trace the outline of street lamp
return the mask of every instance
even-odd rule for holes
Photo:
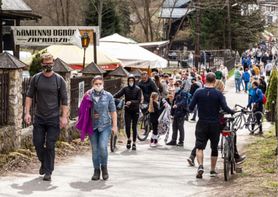
[[[83,64],[83,68],[85,68],[85,59],[86,49],[88,46],[90,42],[90,38],[87,32],[85,32],[81,37],[81,42],[82,46],[84,49]]]

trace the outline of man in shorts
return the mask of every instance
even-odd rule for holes
[[[219,115],[220,108],[226,112],[231,114],[235,113],[227,105],[225,98],[222,93],[214,88],[214,85],[216,81],[216,77],[214,73],[211,72],[206,75],[206,84],[204,88],[199,89],[195,92],[192,100],[189,107],[189,111],[193,111],[196,105],[198,106],[198,113],[199,119],[196,126],[195,137],[196,135],[196,142],[195,146],[197,149],[196,153],[197,159],[199,165],[197,173],[196,178],[201,178],[204,172],[203,161],[203,151],[206,147],[207,142],[210,140],[211,148],[211,169],[210,173],[212,177],[216,176],[216,172],[215,169],[217,161],[218,153],[218,145],[220,136],[220,132]]]

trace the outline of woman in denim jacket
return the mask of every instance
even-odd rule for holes
[[[113,96],[108,92],[104,90],[104,82],[102,76],[96,76],[92,81],[92,89],[88,91],[89,96],[90,95],[93,102],[93,110],[91,110],[91,114],[93,125],[93,130],[94,130],[93,134],[90,138],[92,149],[92,157],[94,169],[94,174],[91,180],[99,180],[101,172],[103,180],[107,180],[109,178],[107,166],[108,156],[108,152],[107,148],[109,139],[112,131],[115,135],[117,132],[117,116],[116,109]]]

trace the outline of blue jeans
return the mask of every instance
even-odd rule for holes
[[[94,130],[94,134],[90,137],[90,140],[92,148],[92,159],[94,167],[95,168],[100,168],[100,166],[106,166],[108,162],[108,149],[107,151],[108,144],[111,134],[111,126],[109,126],[105,128],[101,132],[97,130]]]
[[[241,79],[235,79],[235,82],[236,92],[240,92]]]
[[[249,81],[244,81],[245,85],[245,90],[247,93],[248,89],[248,85]]]

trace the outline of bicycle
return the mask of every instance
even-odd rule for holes
[[[253,133],[259,129],[262,125],[263,117],[263,113],[259,111],[253,112],[255,111],[249,110],[248,110],[244,107],[239,105],[235,105],[235,108],[239,107],[241,109],[238,114],[234,115],[235,120],[234,121],[234,126],[236,130],[246,128],[252,133]],[[246,117],[247,115],[247,119]]]
[[[141,104],[140,108],[141,112],[141,116],[139,117],[138,124],[138,134],[137,136],[138,140],[143,141],[144,141],[148,138],[149,134],[151,131],[151,126],[150,115],[148,111],[148,104]]]
[[[235,119],[234,117],[224,117],[225,122],[226,126],[225,127],[222,131],[221,146],[221,151],[222,157],[224,160],[224,180],[227,181],[229,180],[230,175],[234,174],[234,172],[236,169],[236,164],[234,156],[234,139],[236,134],[236,130],[233,123]]]

